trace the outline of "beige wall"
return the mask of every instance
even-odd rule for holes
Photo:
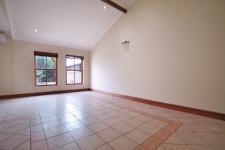
[[[97,45],[95,49],[91,52],[91,88],[143,98],[157,100],[163,102],[225,113],[225,0],[136,0],[129,10],[127,14],[123,15],[120,19],[110,30]],[[129,51],[125,51],[120,44],[123,40],[128,40],[131,42]]]
[[[37,92],[50,91],[61,90],[74,89],[89,88],[89,52],[60,47],[46,45],[28,42],[17,41],[9,39],[8,44],[0,44],[0,95],[14,94],[27,93]],[[59,56],[58,61],[58,86],[34,86],[34,51],[38,51],[51,52],[58,53]],[[84,56],[84,85],[66,85],[66,79],[65,64],[66,66],[65,56],[66,54]]]

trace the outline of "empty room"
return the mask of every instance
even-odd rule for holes
[[[225,0],[0,0],[0,150],[225,150]]]

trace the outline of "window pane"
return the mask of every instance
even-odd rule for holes
[[[54,57],[47,57],[47,69],[56,69],[56,58]]]
[[[56,70],[47,70],[47,85],[56,85]]]
[[[36,85],[46,85],[46,71],[44,70],[36,70]]]
[[[75,70],[82,70],[82,59],[80,58],[75,58]]]
[[[36,68],[41,69],[46,69],[46,56],[35,56],[36,58]]]
[[[67,71],[67,84],[74,84],[75,83],[74,80],[74,75],[75,75],[74,71]]]
[[[75,69],[74,62],[75,64],[75,59],[73,58],[66,58],[66,66],[67,68],[65,69],[70,70],[74,70]]]
[[[75,71],[75,83],[82,83],[82,72],[80,71]]]

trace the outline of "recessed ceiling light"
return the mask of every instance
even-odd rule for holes
[[[107,8],[105,5],[104,7],[103,7],[105,11]]]
[[[35,27],[34,32],[38,32],[38,28],[37,30]]]

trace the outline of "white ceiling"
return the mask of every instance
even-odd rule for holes
[[[5,15],[3,10],[0,6],[0,31],[5,31],[9,32],[9,24],[10,26],[10,31],[12,35],[12,38],[18,40],[29,41],[46,44],[61,46],[85,50],[90,50],[94,47],[97,42],[105,33],[111,26],[123,13],[99,0],[5,0],[5,3],[7,15]],[[127,7],[135,0],[112,0],[125,7]],[[106,10],[103,9],[104,6],[108,6]],[[39,32],[33,32],[37,28]],[[8,17],[8,21],[6,20]]]

